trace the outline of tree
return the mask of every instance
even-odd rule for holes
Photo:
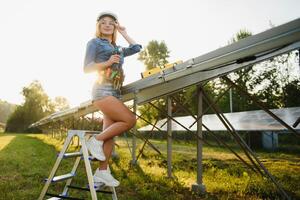
[[[151,41],[150,41],[144,50],[139,53],[138,60],[142,61],[146,67],[146,70],[149,70],[155,67],[162,66],[168,63],[167,59],[169,56],[170,51],[168,50],[167,46],[164,41],[160,42],[156,41],[157,40],[153,40]]]
[[[17,106],[16,110],[12,113],[7,122],[6,132],[28,132],[33,131],[28,128],[29,125],[54,112],[54,106],[48,96],[44,91],[39,81],[34,81],[27,87],[23,87],[22,93],[25,99],[24,104]]]
[[[68,100],[64,97],[58,96],[59,97],[55,97],[54,100],[53,105],[54,103],[54,109],[57,113],[57,111],[61,111],[67,109],[71,108],[70,107]]]
[[[291,97],[290,93],[288,96],[285,92],[286,89],[291,89],[290,86],[296,86],[300,79],[299,75],[299,71],[295,70],[295,65],[290,61],[295,59],[295,52],[293,51],[273,58],[268,61],[263,62],[259,64],[254,67],[256,76],[253,77],[253,86],[250,85],[253,92],[263,101],[268,103],[268,108],[278,108],[285,107],[289,104],[286,104],[289,100],[285,99]],[[297,93],[297,90],[299,90],[299,87],[294,87],[294,93]]]
[[[238,86],[247,91],[249,92],[248,87],[251,81],[251,79],[253,75],[253,68],[254,67],[251,66],[244,68],[230,74],[229,75],[230,78],[233,79]],[[232,91],[233,111],[240,111],[251,110],[251,106],[253,110],[253,107],[252,102],[246,97],[239,94],[239,93],[234,87],[230,90]],[[253,36],[251,32],[245,29],[241,30],[233,37],[229,43],[234,43],[239,41],[250,36]],[[228,106],[225,107],[229,108],[230,102],[230,98],[228,94],[225,99],[224,103]]]
[[[142,61],[144,63],[146,70],[149,70],[155,67],[161,66],[168,63],[167,59],[169,56],[170,51],[168,50],[167,46],[164,41],[160,42],[156,41],[157,40],[153,40],[148,43],[148,44],[144,50],[139,53],[139,55],[138,60]],[[147,104],[140,106],[138,110],[142,115],[143,113],[143,118],[153,123],[156,119],[161,119],[163,116],[163,114],[159,112],[149,104]],[[155,105],[159,107],[164,109],[166,104],[164,99],[160,99],[157,101],[153,102]],[[142,121],[138,121],[138,126],[143,126],[147,124],[146,122]]]
[[[252,66],[251,66],[231,73],[226,76],[228,76],[239,86],[248,92],[248,88],[249,82],[253,73],[252,70]],[[216,97],[224,93],[228,88],[228,86],[224,80],[219,78],[210,81],[206,84],[204,89],[213,97]],[[232,95],[233,107],[233,111],[249,110],[252,105],[250,100],[243,96],[239,95],[235,88],[231,88]],[[238,32],[229,40],[228,44],[232,44],[252,35],[252,33],[245,29],[243,29]],[[223,112],[230,112],[230,96],[228,92],[228,95],[225,95],[219,100],[218,105]]]
[[[268,108],[279,108],[284,107],[288,105],[295,105],[297,101],[289,102],[291,101],[286,99],[292,97],[292,93],[285,93],[284,91],[287,89],[296,93],[299,88],[297,85],[299,82],[299,72],[294,73],[295,67],[291,61],[294,60],[296,55],[294,51],[270,59],[246,68],[239,70],[228,75],[237,85],[247,91],[248,93],[253,94],[261,101],[267,103]],[[233,111],[239,111],[256,110],[260,108],[249,99],[239,94],[237,90],[234,88],[232,89],[233,103]],[[240,30],[236,35],[230,42],[236,42],[244,38],[252,35],[252,33],[246,30]],[[221,100],[223,110],[228,110],[229,100],[228,96]],[[220,89],[225,90],[227,86]],[[225,82],[221,80],[222,84]]]
[[[0,122],[5,124],[10,114],[13,113],[16,108],[16,105],[9,103],[5,101],[0,100]]]
[[[283,99],[282,99],[284,108],[285,107],[296,107],[300,105],[300,80],[298,79],[297,79],[290,82],[284,86],[282,92],[283,90],[283,96],[282,94]]]

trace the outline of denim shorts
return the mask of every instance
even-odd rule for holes
[[[92,92],[92,100],[98,100],[103,99],[103,98],[108,96],[112,96],[116,97],[116,98],[121,100],[122,97],[121,94],[120,90],[114,89],[112,84],[100,84],[96,82],[93,87]]]

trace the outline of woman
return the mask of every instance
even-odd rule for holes
[[[100,182],[110,186],[116,187],[120,183],[111,174],[108,165],[111,155],[114,143],[113,138],[130,129],[135,125],[136,121],[135,115],[125,106],[121,100],[121,95],[120,91],[124,78],[122,67],[124,61],[124,57],[132,55],[140,51],[141,49],[141,45],[137,44],[127,33],[125,28],[118,23],[116,14],[109,12],[101,12],[97,19],[96,30],[96,37],[90,40],[87,45],[86,54],[84,62],[84,73],[94,72],[98,72],[98,79],[93,87],[92,94],[93,105],[103,113],[103,129],[102,133],[92,136],[87,142],[87,147],[91,154],[100,161],[100,165],[94,175],[94,182],[96,183]],[[119,32],[129,44],[129,47],[125,48],[121,48],[116,45],[116,40],[117,32]]]

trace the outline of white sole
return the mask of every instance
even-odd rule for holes
[[[121,183],[117,184],[111,184],[105,180],[99,177],[95,177],[97,178],[93,177],[95,183],[102,183],[106,185],[107,186],[114,187],[118,187],[120,184]]]

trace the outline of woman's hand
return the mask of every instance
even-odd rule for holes
[[[108,67],[114,64],[115,63],[119,63],[120,61],[120,55],[116,54],[112,55],[111,56],[107,62],[108,63]]]
[[[115,25],[119,33],[122,34],[126,33],[126,29],[123,25],[122,27],[117,21],[115,24]]]

